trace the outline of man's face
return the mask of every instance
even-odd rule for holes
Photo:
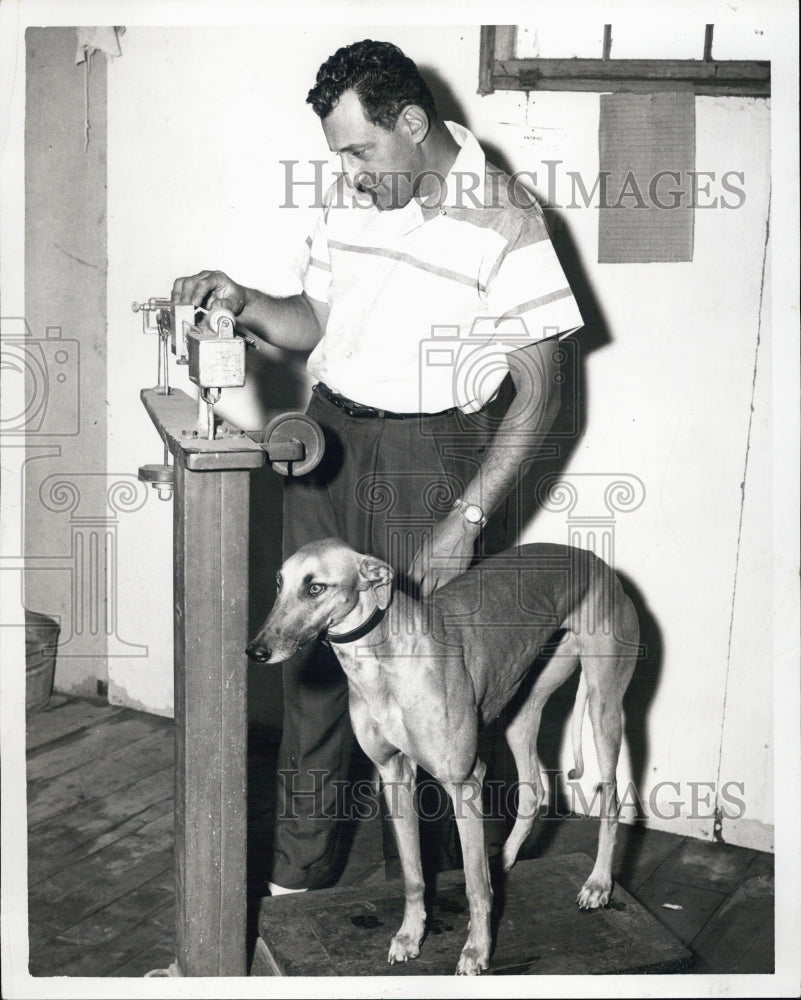
[[[389,210],[402,207],[410,201],[414,190],[414,179],[421,168],[420,148],[402,119],[392,132],[370,122],[365,117],[358,94],[349,89],[341,97],[338,103],[321,124],[331,152],[339,154],[346,180],[350,186],[369,195],[380,210]]]

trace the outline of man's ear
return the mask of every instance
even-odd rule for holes
[[[426,137],[430,128],[430,122],[429,117],[424,109],[417,105],[412,104],[405,107],[400,114],[399,121],[403,123],[413,143],[418,144],[422,142]]]
[[[381,610],[385,610],[391,601],[393,573],[391,567],[385,562],[372,556],[363,556],[359,564],[359,573],[361,584],[360,589],[372,588],[378,605]]]

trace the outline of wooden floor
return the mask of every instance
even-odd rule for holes
[[[30,970],[34,976],[138,976],[167,967],[174,959],[172,819],[173,722],[156,716],[54,695],[48,710],[29,717],[27,726]],[[695,953],[695,973],[768,973],[773,971],[773,855],[622,825],[617,853],[616,877],[621,884]],[[261,728],[252,730],[249,743],[248,886],[251,946],[255,936],[255,917],[269,862],[277,733]],[[541,820],[520,856],[594,852],[598,824],[590,819]],[[355,825],[339,883],[347,885],[386,880],[379,820]],[[499,829],[489,824],[490,852],[500,849]]]

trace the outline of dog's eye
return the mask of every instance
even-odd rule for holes
[[[282,577],[279,572],[276,576],[276,586],[277,592],[280,592],[282,587]]]
[[[319,583],[311,583],[308,588],[308,592],[310,596],[318,596],[323,593],[326,589],[326,585]]]

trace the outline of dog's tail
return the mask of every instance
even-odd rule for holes
[[[588,694],[588,689],[584,671],[580,670],[579,683],[573,712],[571,728],[572,743],[575,767],[568,772],[568,778],[573,781],[583,777],[584,767],[582,744],[582,729]]]

